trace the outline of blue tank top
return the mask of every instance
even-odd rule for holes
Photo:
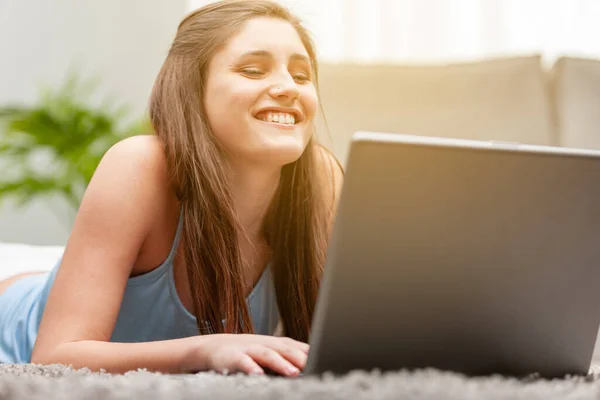
[[[174,284],[173,263],[182,228],[183,219],[180,217],[174,241],[167,258],[159,267],[145,274],[129,278],[125,290],[119,314],[110,341],[115,342],[144,342],[182,338],[200,334],[195,318],[183,305],[179,298]],[[39,326],[48,296],[60,264],[60,260],[51,271],[43,274],[24,277],[13,284],[0,296],[0,363],[29,363]],[[279,314],[269,265],[265,270],[256,285],[246,299],[256,334],[270,335],[274,333],[279,321]]]

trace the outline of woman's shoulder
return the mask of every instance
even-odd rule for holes
[[[109,175],[129,177],[130,180],[134,180],[136,185],[149,185],[154,187],[152,189],[169,188],[169,177],[167,163],[164,150],[160,141],[156,136],[150,135],[140,135],[125,138],[115,144],[106,152],[97,169]]]
[[[166,159],[161,143],[155,136],[146,135],[129,137],[114,144],[103,156],[87,188],[79,212],[92,210],[97,215],[100,211],[109,214],[115,213],[134,214],[141,218],[147,215],[160,215],[171,205],[174,192],[171,188]]]
[[[142,163],[147,166],[164,170],[166,170],[166,159],[163,146],[158,137],[153,135],[138,135],[125,138],[114,144],[105,154],[105,158],[109,157],[113,161],[121,163]]]
[[[104,155],[90,183],[85,204],[82,208],[86,219],[110,215],[121,220],[120,225],[126,225],[128,229],[136,239],[127,238],[138,245],[132,275],[146,272],[157,265],[157,261],[166,258],[177,227],[179,209],[177,199],[170,183],[166,157],[161,142],[156,136],[141,135],[126,138],[113,145]]]

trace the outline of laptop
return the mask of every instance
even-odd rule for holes
[[[326,373],[342,374],[355,370],[391,370],[432,368],[472,375],[495,375],[557,377],[588,374],[600,322],[600,151],[595,151],[500,142],[447,139],[388,133],[358,132],[353,137],[346,167],[346,175],[310,334],[310,350],[303,376]]]

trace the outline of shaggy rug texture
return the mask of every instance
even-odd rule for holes
[[[289,379],[269,376],[219,375],[215,373],[201,373],[193,375],[165,375],[141,370],[121,375],[94,373],[84,369],[76,370],[60,365],[42,366],[24,364],[20,365],[0,365],[0,399],[16,400],[47,399],[142,399],[146,400],[197,399],[215,399],[219,400],[240,399],[408,399],[484,399],[488,400],[499,399],[556,399],[567,400],[600,399],[600,370],[594,366],[587,377],[567,377],[563,379],[545,380],[532,378],[525,380],[508,379],[498,376],[475,378],[467,378],[462,375],[434,370],[424,370],[413,372],[376,373],[353,372],[341,377],[325,376],[318,378]]]

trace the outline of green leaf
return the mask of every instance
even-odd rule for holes
[[[151,133],[152,129],[147,117],[138,118],[132,122],[128,121],[127,106],[112,100],[102,102],[96,106],[90,105],[92,97],[99,84],[99,80],[93,79],[82,80],[77,74],[70,74],[58,89],[42,88],[39,101],[33,105],[25,105],[13,104],[0,106],[0,159],[18,170],[19,179],[10,181],[0,181],[0,201],[12,198],[23,204],[42,196],[59,195],[69,202],[74,209],[78,207],[80,200],[96,169],[106,151],[120,140],[133,135]],[[42,175],[36,159],[41,154],[49,157],[47,170]]]

